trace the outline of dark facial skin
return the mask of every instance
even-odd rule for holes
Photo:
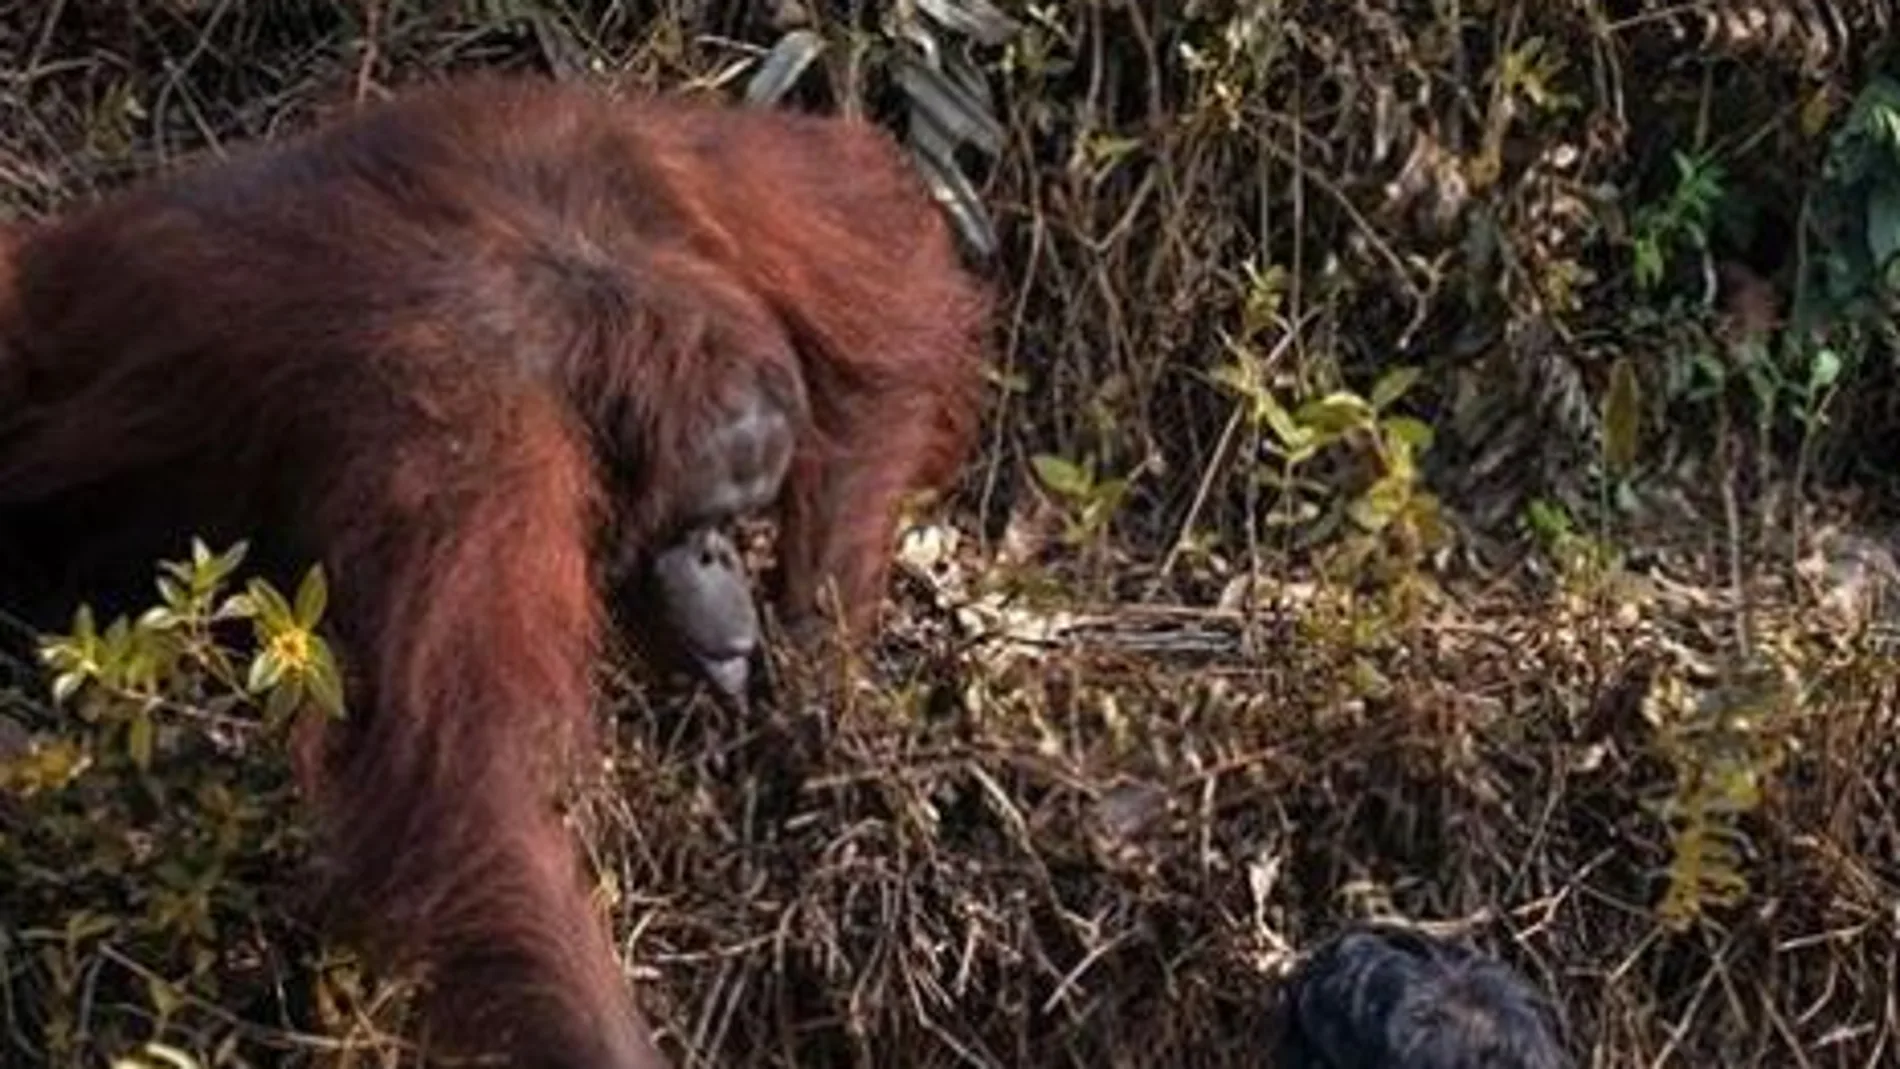
[[[751,658],[761,644],[761,628],[751,583],[736,546],[720,525],[746,515],[760,512],[775,504],[791,465],[795,425],[787,412],[761,389],[744,391],[723,420],[702,440],[696,459],[697,469],[678,507],[683,533],[656,552],[646,575],[676,645],[702,676],[729,699],[742,699],[748,685]]]
[[[701,674],[730,699],[745,694],[751,658],[760,644],[760,623],[748,574],[731,539],[717,527],[699,527],[657,554],[651,568],[651,580],[670,632]]]
[[[793,417],[762,390],[745,390],[725,419],[707,434],[696,452],[697,468],[681,497],[679,521],[689,529],[714,525],[764,510],[776,502],[790,468],[795,443]]]

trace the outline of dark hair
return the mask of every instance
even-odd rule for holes
[[[1388,926],[1363,924],[1338,935],[1313,953],[1286,982],[1280,1047],[1276,1061],[1277,1069],[1570,1069],[1572,1063],[1561,1038],[1562,1025],[1555,1007],[1517,971],[1471,947]]]

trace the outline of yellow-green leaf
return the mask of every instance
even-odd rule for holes
[[[1051,490],[1064,496],[1075,497],[1088,495],[1093,483],[1093,475],[1083,467],[1058,456],[1047,454],[1038,454],[1032,458],[1032,464],[1039,479]]]
[[[327,646],[319,640],[313,640],[313,663],[307,675],[307,681],[312,697],[326,714],[334,719],[342,719],[345,712],[340,673],[333,655]]]
[[[76,693],[86,680],[85,674],[79,671],[71,671],[59,674],[54,680],[52,686],[52,692],[54,700],[62,703],[68,700]]]
[[[1391,416],[1383,420],[1383,427],[1392,437],[1409,445],[1414,452],[1422,452],[1429,448],[1435,439],[1435,432],[1431,426],[1423,421],[1412,417],[1402,416]]]
[[[314,628],[321,618],[327,605],[327,587],[325,575],[321,565],[314,565],[307,572],[297,592],[295,603],[295,618],[298,624],[307,629]]]
[[[283,676],[286,666],[275,654],[268,651],[259,654],[252,662],[247,677],[247,688],[253,693],[261,693],[276,684]]]
[[[188,1053],[171,1046],[155,1041],[147,1041],[140,1049],[140,1054],[154,1060],[149,1062],[123,1057],[113,1060],[114,1069],[159,1069],[161,1062],[163,1069],[202,1069],[200,1062]]]
[[[1336,435],[1369,425],[1373,415],[1373,409],[1364,398],[1350,392],[1338,391],[1301,406],[1298,412],[1300,422],[1329,435]]]
[[[1258,417],[1263,420],[1287,449],[1296,451],[1310,445],[1311,435],[1296,423],[1292,417],[1269,391],[1262,390],[1255,396],[1255,406]]]
[[[304,698],[304,688],[294,681],[287,681],[271,690],[265,702],[263,714],[265,722],[274,730],[286,723],[292,715],[296,713]]]
[[[1404,395],[1417,381],[1422,373],[1420,368],[1408,365],[1395,368],[1383,375],[1375,384],[1370,395],[1370,403],[1374,409],[1383,410]]]
[[[154,724],[149,711],[142,709],[133,714],[128,725],[127,736],[127,753],[134,764],[141,772],[149,769],[153,753],[154,743]]]
[[[281,594],[269,584],[260,579],[253,579],[246,586],[252,604],[257,612],[257,618],[267,634],[273,634],[295,626],[295,615]]]
[[[1627,357],[1617,359],[1611,368],[1610,387],[1604,405],[1603,417],[1605,462],[1614,473],[1625,473],[1634,464],[1637,454],[1640,419],[1640,386],[1633,363]]]

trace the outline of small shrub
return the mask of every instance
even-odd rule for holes
[[[235,1042],[227,1015],[196,1000],[235,1006],[269,996],[284,946],[281,914],[266,907],[275,880],[298,870],[307,836],[286,811],[293,792],[282,742],[299,715],[343,716],[339,671],[329,646],[317,632],[327,602],[323,571],[312,568],[291,600],[256,578],[237,593],[228,589],[246,553],[243,543],[219,554],[194,541],[189,559],[161,564],[156,606],[99,628],[89,607],[79,607],[70,632],[40,639],[56,716],[0,767],[0,885],[7,888],[5,1029],[38,1065],[92,1064],[100,1054],[142,1058],[123,1065],[189,1064]]]

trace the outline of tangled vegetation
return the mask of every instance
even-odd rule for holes
[[[1004,291],[984,447],[955,499],[905,538],[892,629],[845,688],[828,665],[775,664],[781,700],[744,718],[616,672],[604,681],[620,728],[611,790],[578,807],[631,973],[682,1065],[1260,1065],[1277,980],[1301,950],[1351,917],[1392,916],[1461,930],[1522,966],[1560,998],[1586,1066],[1874,1066],[1899,1050],[1900,728],[1892,505],[1900,488],[1900,57],[1889,0],[1394,3],[920,1],[758,5],[530,0],[140,3],[24,5],[0,14],[0,204],[27,220],[227,144],[305,126],[330,110],[456,69],[519,68],[867,114],[901,132],[968,245]],[[181,546],[148,613],[16,645],[41,661],[5,665],[0,752],[0,1062],[36,1066],[398,1065],[406,978],[375,976],[298,926],[296,868],[307,848],[288,769],[299,717],[349,714],[322,631],[323,574],[285,593],[245,575],[234,547]]]

